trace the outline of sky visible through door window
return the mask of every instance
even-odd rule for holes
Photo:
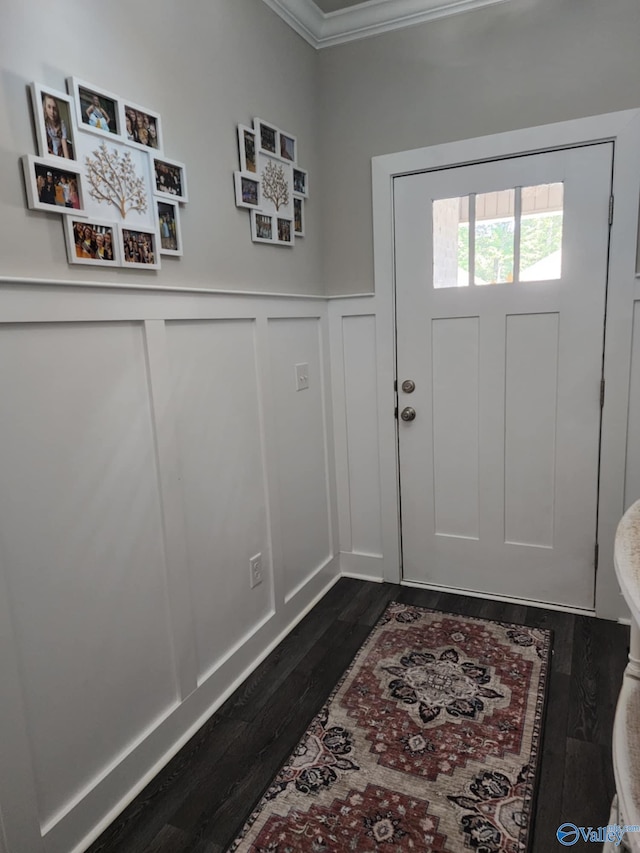
[[[433,201],[433,284],[435,288],[522,282],[548,281],[561,278],[563,215],[563,183],[554,183],[437,200]]]

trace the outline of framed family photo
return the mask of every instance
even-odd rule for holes
[[[156,199],[160,242],[160,255],[183,256],[182,239],[180,225],[180,217],[179,204],[173,201]]]
[[[261,213],[255,210],[251,211],[251,219],[252,241],[257,242],[268,243],[272,244],[274,241],[274,229],[273,216]]]
[[[298,195],[307,198],[309,194],[308,187],[308,175],[307,171],[294,166],[293,171],[293,192]]]
[[[253,175],[234,172],[236,199],[236,203],[238,207],[259,208],[261,203],[260,190],[260,181]]]
[[[276,127],[265,122],[257,118],[253,120],[256,131],[256,140],[258,144],[258,148],[261,152],[273,155],[279,156],[279,132]]]
[[[304,203],[303,199],[294,196],[293,200],[294,212],[294,232],[296,237],[303,237],[305,234],[304,207]]]
[[[67,82],[68,89],[74,100],[78,124],[83,129],[104,136],[121,136],[119,109],[119,100],[118,96],[71,76]]]
[[[74,143],[74,133],[75,123],[74,108],[71,97],[66,94],[33,82],[30,88],[39,155],[43,157],[58,157],[71,160],[77,159]]]
[[[125,99],[121,104],[120,124],[121,124],[123,138],[127,143],[146,150],[150,149],[158,151],[163,151],[162,139],[161,118],[159,114],[147,108],[132,103]]]
[[[294,238],[294,224],[291,219],[280,217],[276,217],[276,242],[278,245],[289,246],[293,246]]]
[[[280,150],[280,156],[284,159],[294,163],[296,162],[296,138],[281,131],[279,132]]]
[[[132,268],[151,269],[160,269],[160,259],[158,235],[155,228],[145,228],[137,227],[133,228],[120,225],[120,244],[123,266]]]
[[[23,155],[22,160],[29,208],[42,211],[81,216],[86,215],[84,191],[80,167],[73,161],[62,161],[28,155]]]
[[[72,217],[65,217],[64,224],[68,261],[72,264],[83,264],[97,266],[117,267],[121,265],[120,254],[119,236],[117,226],[114,222],[91,219],[80,219]]]
[[[154,175],[154,191],[155,195],[167,198],[184,203],[188,201],[187,183],[185,166],[181,162],[164,158],[161,159],[153,157]]]
[[[255,131],[243,125],[238,125],[238,132],[241,171],[255,174],[257,172],[256,149],[256,135]]]

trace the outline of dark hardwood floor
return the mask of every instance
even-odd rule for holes
[[[613,719],[628,647],[628,628],[615,623],[543,609],[405,587],[342,579],[232,696],[89,849],[90,853],[221,853],[231,843],[273,777],[324,702],[386,606],[393,599],[438,610],[552,629],[555,633],[532,850],[537,853],[566,849],[556,841],[556,829],[564,821],[596,827],[607,823],[614,786],[610,747]]]

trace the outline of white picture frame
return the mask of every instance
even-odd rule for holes
[[[258,243],[263,243],[274,244],[274,216],[253,209],[250,214],[251,220],[251,227],[252,241]],[[266,230],[268,227],[268,237]]]
[[[127,99],[120,99],[120,120],[121,136],[126,143],[139,149],[156,154],[163,154],[163,143],[161,119],[160,114],[155,111],[137,104]],[[133,137],[130,133],[126,118],[131,115],[133,120],[132,114],[135,114],[135,121],[132,129]],[[147,142],[141,142],[137,135],[144,132]],[[155,137],[155,144],[152,143]]]
[[[122,267],[129,269],[155,270],[160,268],[160,241],[157,229],[139,226],[130,226],[123,224],[118,224]],[[152,261],[131,260],[131,238],[134,244],[133,249],[136,253],[136,259],[141,247],[146,242],[152,255]],[[150,239],[144,241],[144,234]]]
[[[294,164],[293,167],[293,195],[304,198],[309,198],[309,192],[308,171]]]
[[[280,132],[278,128],[270,122],[266,122],[258,118],[254,118],[254,128],[255,126],[257,152],[259,152],[274,157],[280,158],[280,147],[279,136]]]
[[[261,182],[257,174],[238,172],[234,172],[234,179],[236,198],[236,206],[254,209],[259,209],[261,206],[261,191],[260,193]]]
[[[86,217],[85,194],[82,171],[75,161],[61,158],[45,158],[32,155],[23,155],[22,160],[29,209],[66,215],[74,215],[82,218]],[[65,177],[64,185],[60,178]],[[74,198],[74,190],[78,198]],[[71,184],[75,180],[75,187]]]
[[[238,138],[240,161],[240,171],[250,174],[257,175],[257,160],[256,131],[252,128],[242,125],[238,125]]]
[[[90,217],[85,218],[68,216],[64,220],[64,227],[68,261],[72,264],[80,264],[92,266],[115,267],[121,267],[121,250],[118,229],[118,225],[112,221],[100,220]],[[107,250],[111,245],[112,259],[107,259],[99,256],[101,251]],[[78,229],[89,229],[93,232],[90,238],[85,235],[78,235]]]
[[[294,195],[293,199],[294,217],[294,234],[296,238],[305,236],[305,199]]]
[[[156,198],[155,201],[158,219],[159,247],[160,255],[177,256],[183,256],[183,247],[180,223],[180,206],[178,202],[163,198]]]
[[[79,131],[87,131],[107,138],[122,139],[121,129],[120,96],[75,77],[69,77],[67,81],[68,92],[73,98],[75,106],[76,126]]]
[[[293,247],[295,241],[294,224],[293,218],[275,215],[274,219],[275,231],[275,245],[289,248]]]
[[[297,138],[291,134],[281,130],[279,130],[279,154],[280,158],[293,164],[297,163]]]
[[[30,90],[39,156],[74,161],[78,159],[75,147],[76,120],[74,100],[67,94],[32,81]],[[52,120],[47,106],[54,102],[60,125]]]
[[[158,197],[165,198],[182,203],[188,203],[188,193],[186,169],[184,163],[164,157],[152,156],[152,174],[153,194]],[[162,184],[164,177],[171,179],[171,183]],[[164,185],[168,189],[162,189]]]

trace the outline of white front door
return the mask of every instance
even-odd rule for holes
[[[404,580],[585,608],[593,608],[602,364],[612,162],[612,144],[604,143],[399,177],[394,180],[398,405],[400,414],[408,407],[415,411],[415,420],[399,420],[399,442],[403,572]],[[402,390],[406,379],[416,383],[413,391]]]

